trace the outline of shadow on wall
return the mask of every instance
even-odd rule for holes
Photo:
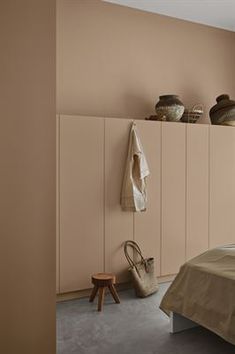
[[[143,119],[146,117],[151,116],[149,115],[154,114],[154,109],[155,103],[152,102],[151,99],[147,100],[144,96],[143,94],[135,94],[130,92],[125,94],[122,99],[123,99],[123,104],[126,111],[128,115],[128,118]]]

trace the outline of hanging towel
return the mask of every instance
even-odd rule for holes
[[[129,139],[129,145],[125,171],[122,188],[121,197],[121,206],[124,211],[133,211],[137,212],[146,210],[147,195],[146,186],[146,178],[150,173],[149,169],[143,149],[142,145],[138,136],[135,123],[133,123],[131,129]]]

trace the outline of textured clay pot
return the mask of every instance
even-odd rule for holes
[[[177,95],[164,95],[159,97],[159,101],[156,105],[155,108],[157,120],[168,121],[180,121],[181,118],[184,112],[184,106],[182,102],[179,99]]]
[[[235,126],[235,101],[230,99],[228,94],[222,94],[216,98],[217,104],[211,108],[209,112],[212,124],[219,125],[228,125]]]

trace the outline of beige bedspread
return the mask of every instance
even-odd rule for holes
[[[172,311],[184,316],[214,332],[229,342],[235,345],[235,244],[218,248],[208,251],[197,257],[185,263],[181,268],[179,273],[165,295],[160,305],[161,309],[168,314]]]

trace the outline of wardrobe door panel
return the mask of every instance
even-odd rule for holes
[[[235,211],[235,130],[233,127],[211,126],[210,129],[210,238],[210,247],[214,247],[231,243],[235,243],[235,219],[234,215]]]
[[[186,251],[186,256],[187,260],[196,256],[208,249],[209,235],[208,225],[209,223],[209,186],[208,182],[209,176],[209,126],[205,125],[199,125],[187,124],[187,182],[187,198],[186,209],[187,216]]]
[[[174,274],[178,272],[179,268],[185,261],[185,217],[186,211],[185,207],[186,195],[185,191],[186,175],[185,157],[186,147],[186,128],[184,123],[163,122],[162,125],[162,243],[161,266],[161,275]]]
[[[60,293],[89,288],[91,287],[91,274],[104,271],[104,159],[104,119],[84,117],[77,117],[61,116],[60,121],[60,233]]]
[[[137,127],[143,147],[150,170],[150,174],[147,178],[147,208],[145,212],[138,213],[134,213],[134,239],[140,246],[143,252],[146,257],[155,257],[156,275],[160,276],[160,254],[161,242],[160,238],[161,224],[161,153],[161,122],[153,122],[137,121]]]
[[[128,141],[131,124],[131,120],[115,119],[107,118],[105,121],[105,271],[112,272],[117,275],[117,282],[124,282],[129,279],[127,270],[128,266],[127,262],[124,256],[123,248],[123,244],[125,240],[133,239],[133,212],[121,211],[120,200],[123,176],[125,168],[128,149]]]

